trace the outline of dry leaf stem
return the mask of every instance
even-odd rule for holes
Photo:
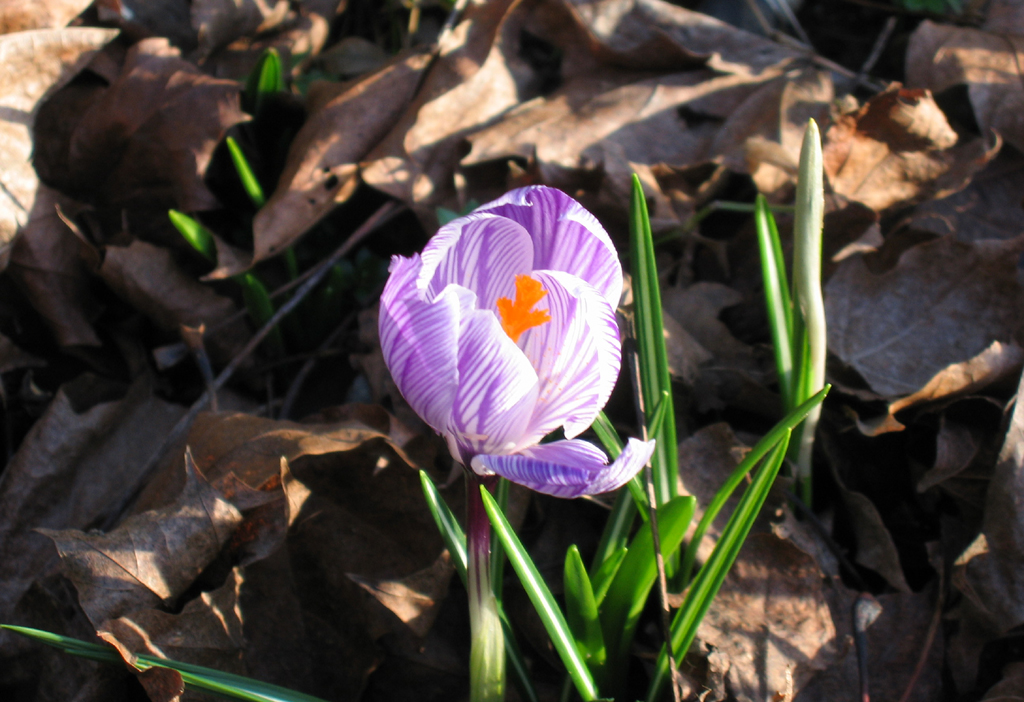
[[[382,225],[401,210],[401,204],[389,202],[383,205],[350,235],[348,239],[314,269],[306,281],[285,304],[281,306],[262,328],[253,336],[247,344],[229,363],[216,378],[212,390],[219,390],[227,383],[246,358],[250,356],[271,331],[317,286],[335,264],[378,227]],[[117,524],[133,505],[169,449],[183,438],[197,415],[206,408],[210,400],[210,392],[205,392],[181,418],[165,439],[140,470],[135,483],[125,496],[107,516],[100,528],[107,530]]]

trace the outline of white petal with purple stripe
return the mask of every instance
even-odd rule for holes
[[[479,455],[472,459],[472,468],[479,474],[496,474],[540,492],[558,497],[569,498],[612,491],[625,484],[647,463],[653,453],[655,444],[654,440],[646,442],[630,439],[622,453],[613,463],[607,465],[607,456],[599,449],[582,440],[565,440],[532,447],[514,455]]]

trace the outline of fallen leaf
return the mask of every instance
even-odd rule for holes
[[[1011,241],[984,241],[966,244],[947,237],[909,249],[900,258],[896,267],[880,275],[870,273],[861,256],[844,260],[825,288],[829,349],[846,364],[854,368],[875,391],[889,398],[918,392],[947,367],[978,356],[996,340],[1008,344],[1020,330],[1020,286],[1016,277],[1016,258],[1024,248],[1024,238]],[[953,369],[952,374],[971,382],[972,366]],[[948,376],[943,376],[929,392],[940,392]]]
[[[34,141],[33,124],[40,104],[74,76],[91,58],[93,53],[116,35],[116,31],[93,28],[67,28],[26,31],[0,36],[0,62],[5,68],[0,84],[0,169],[0,263],[5,262],[7,249],[19,228],[27,224],[34,207],[39,180],[31,162]]]
[[[289,4],[286,0],[246,0],[242,3],[231,0],[194,0],[191,4],[191,23],[198,38],[198,56],[200,60],[208,56],[216,50],[240,37],[272,29],[283,21],[288,14]]]
[[[26,4],[16,0],[0,0],[0,35],[29,30],[63,27],[92,4],[92,0],[48,0],[44,2]]]
[[[126,613],[170,603],[184,592],[219,552],[241,519],[240,513],[216,491],[196,469],[186,453],[186,484],[176,502],[168,507],[131,516],[109,534],[89,534],[74,530],[38,530],[53,539],[61,558],[63,572],[75,585],[81,605],[97,629],[107,620],[117,618]]]
[[[1013,239],[1024,233],[1024,208],[1021,194],[1024,190],[1024,157],[1006,150],[972,178],[970,184],[963,190],[943,198],[927,201],[917,206],[906,222],[907,227],[940,235],[954,235],[958,240],[967,242],[985,239]]]
[[[425,637],[433,624],[443,600],[447,594],[449,582],[455,571],[450,558],[446,550],[431,566],[400,579],[369,579],[353,573],[348,576],[391,612],[418,637]]]
[[[698,637],[704,646],[714,647],[727,664],[722,687],[715,691],[719,696],[728,693],[740,702],[761,702],[786,689],[799,690],[818,672],[829,668],[841,656],[827,597],[827,580],[811,557],[788,542],[770,534],[754,534],[747,539],[698,630]]]
[[[290,147],[288,159],[276,190],[254,219],[253,228],[255,262],[274,255],[290,245],[339,203],[349,198],[357,183],[358,163],[389,131],[412,98],[431,59],[431,54],[415,53],[353,84],[324,87],[311,95],[311,107],[309,116]]]
[[[934,465],[918,480],[917,491],[922,492],[956,475],[968,467],[977,455],[979,448],[979,441],[967,426],[947,420],[943,414],[936,440]]]
[[[1007,33],[1008,28],[997,25],[990,31],[937,23],[925,19],[911,35],[906,57],[907,85],[929,89],[936,94],[957,84],[966,84],[976,119],[983,132],[994,130],[1020,151],[1024,151],[1024,88],[1021,66],[1024,59],[1024,36]]]
[[[152,378],[142,377],[129,387],[87,375],[61,387],[44,414],[34,425],[6,467],[0,489],[0,558],[5,564],[5,576],[0,584],[0,620],[11,621],[12,612],[37,577],[51,570],[57,559],[46,538],[34,529],[86,529],[103,518],[111,505],[117,503],[141,466],[185,410],[153,396]],[[11,635],[0,634],[4,650],[11,644]]]
[[[127,247],[109,246],[104,250],[103,262],[98,273],[116,294],[150,319],[159,329],[177,335],[182,325],[197,327],[204,323],[209,330],[235,313],[235,304],[231,299],[220,295],[211,288],[198,282],[186,273],[176,264],[170,251],[136,239]],[[207,344],[212,357],[220,363],[226,363],[240,350],[248,336],[244,322],[240,320],[225,329],[218,329],[218,333],[209,335]]]
[[[1024,663],[1018,662],[1011,662],[1004,667],[1002,679],[988,690],[981,699],[981,702],[1024,702]]]
[[[330,32],[329,18],[315,11],[309,2],[299,4],[299,14],[280,24],[272,33],[240,37],[227,46],[217,51],[202,64],[207,74],[222,78],[245,81],[264,53],[269,49],[277,50],[283,66],[290,66],[293,75],[304,69],[310,59],[319,55],[327,40]]]
[[[861,432],[869,436],[874,436],[891,431],[901,431],[906,427],[894,416],[898,412],[922,404],[977,392],[1006,378],[1012,374],[1018,373],[1024,360],[1024,350],[1014,342],[1006,343],[994,341],[983,351],[969,360],[949,365],[934,376],[919,390],[888,404],[886,415],[868,420],[857,419],[857,425]]]
[[[824,134],[823,147],[824,170],[835,192],[880,212],[952,193],[965,187],[973,174],[997,155],[1000,145],[998,138],[992,146],[982,138],[958,144],[958,138],[928,91],[906,89],[895,86],[871,99],[861,107],[838,116]]]
[[[45,361],[23,350],[5,335],[0,334],[0,375],[15,370],[36,367],[42,367],[46,365]],[[0,384],[0,399],[5,391]]]
[[[211,78],[180,58],[178,50],[161,37],[141,41],[127,50],[117,78],[107,88],[96,87],[84,105],[55,101],[47,121],[53,128],[40,131],[40,138],[49,133],[52,142],[45,157],[37,155],[36,166],[44,181],[82,198],[109,207],[175,207],[188,213],[216,208],[218,203],[202,179],[214,149],[230,127],[249,118],[239,107],[240,86],[236,82]]]

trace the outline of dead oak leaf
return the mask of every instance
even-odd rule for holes
[[[92,4],[93,0],[47,0],[43,2],[24,3],[19,0],[0,0],[0,34],[6,34],[28,30],[64,27],[72,20]]]
[[[186,461],[186,485],[175,503],[165,508],[134,515],[108,534],[89,534],[74,530],[40,530],[54,541],[60,555],[64,573],[76,586],[83,609],[97,628],[104,621],[138,609],[151,608],[170,601],[185,591],[219,551],[241,520],[241,514],[216,491],[196,469],[188,455]]]
[[[6,250],[18,229],[29,221],[34,204],[39,181],[31,161],[34,141],[33,124],[39,107],[43,100],[72,78],[91,58],[92,53],[116,36],[117,31],[92,28],[67,28],[19,32],[0,36],[0,63],[4,68],[0,78],[0,191],[0,269],[6,262]]]
[[[950,194],[963,188],[973,174],[995,157],[1000,145],[998,138],[991,147],[981,138],[957,145],[957,137],[928,91],[906,89],[895,86],[873,98],[861,107],[837,116],[825,134],[823,142],[823,163],[825,172],[836,193],[880,211]]]
[[[243,2],[237,2],[233,0],[194,0],[191,4],[191,23],[197,34],[199,46],[197,52],[199,60],[207,57],[218,48],[228,44],[239,37],[270,30],[283,21],[288,14],[290,4],[284,0],[247,0]]]
[[[890,398],[917,392],[946,367],[975,357],[994,341],[1009,342],[1019,333],[1022,319],[1020,305],[1022,290],[1016,276],[1016,260],[1024,245],[1024,237],[1009,241],[984,241],[966,244],[947,237],[911,248],[901,256],[896,267],[878,276],[870,272],[860,256],[844,260],[825,288],[829,349],[845,363],[855,368],[875,392]]]
[[[1024,151],[1024,75],[1021,68],[1024,63],[1024,36],[1007,34],[1004,27],[991,31],[936,23],[925,19],[912,34],[906,56],[907,85],[929,89],[937,93],[959,84],[967,84],[969,98],[979,125],[985,131],[994,130],[1019,150]]]

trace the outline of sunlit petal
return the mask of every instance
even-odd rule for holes
[[[653,454],[655,442],[630,439],[622,453],[613,463],[607,465],[607,456],[591,444],[578,440],[567,440],[536,446],[512,455],[477,455],[472,462],[473,469],[482,474],[496,474],[540,492],[558,497],[569,498],[612,491],[623,485],[637,473]]]

